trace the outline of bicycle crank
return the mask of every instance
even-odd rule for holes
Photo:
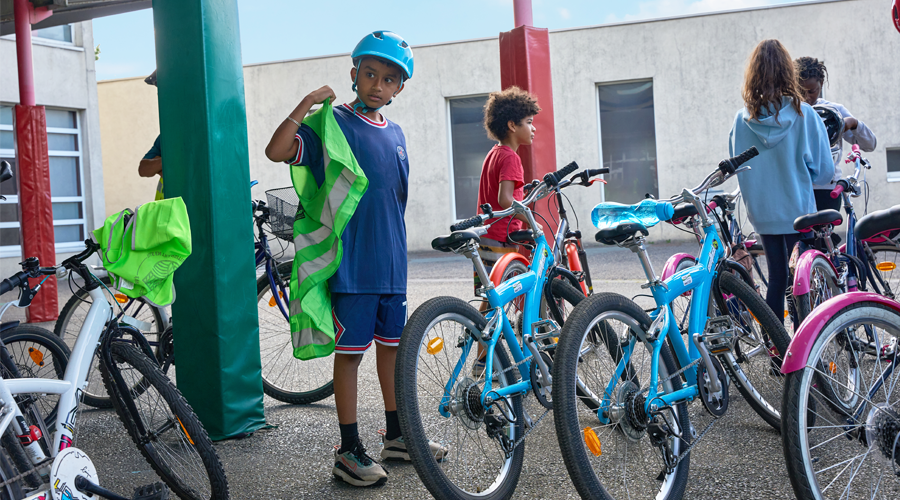
[[[536,359],[531,364],[530,371],[531,387],[536,399],[545,409],[553,409],[552,400],[552,381],[545,380]],[[549,372],[552,366],[552,361],[549,355],[545,352],[540,352],[541,359]]]
[[[700,364],[697,371],[698,378],[697,382],[700,399],[705,409],[712,415],[717,418],[723,416],[727,411],[729,400],[728,384],[723,367],[717,358],[713,357],[711,359],[718,377],[720,391],[714,391],[710,374],[704,363]]]

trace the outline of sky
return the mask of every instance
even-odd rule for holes
[[[351,52],[359,38],[375,30],[391,30],[401,35],[413,46],[495,36],[513,28],[513,0],[394,0],[387,2],[356,0],[325,1],[295,0],[237,0],[238,5],[243,64],[251,64]],[[659,0],[637,1],[605,0],[532,0],[534,25],[552,30],[736,9],[793,3],[798,0]],[[101,49],[95,70],[99,80],[146,76],[156,68],[152,11],[147,9],[93,20],[94,42]]]

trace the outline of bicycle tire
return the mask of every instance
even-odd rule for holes
[[[138,449],[155,471],[179,498],[195,500],[224,500],[229,498],[227,481],[224,470],[206,431],[183,396],[160,370],[156,363],[134,345],[113,341],[109,346],[114,368],[101,363],[100,371],[116,412]],[[142,389],[136,397],[134,388],[124,393],[114,381],[112,368],[120,374],[129,389],[140,383]],[[144,432],[139,431],[138,421],[143,424]],[[132,413],[131,404],[136,408],[136,413]],[[186,480],[187,475],[194,476]]]
[[[56,336],[46,329],[27,324],[22,324],[2,332],[0,336],[13,363],[15,364],[21,378],[36,378],[63,379],[70,355],[68,347]],[[17,403],[27,420],[30,414],[29,407],[34,405],[46,428],[53,429],[55,425],[59,396],[55,394],[30,394],[17,396]]]
[[[751,407],[764,421],[777,430],[781,429],[781,404],[784,377],[780,373],[783,353],[787,352],[790,339],[782,324],[757,292],[741,278],[729,272],[722,272],[717,276],[719,292],[731,298],[722,298],[725,304],[719,305],[720,311],[724,306],[741,332],[735,341],[737,352],[729,352],[718,357],[741,394]],[[773,356],[771,350],[773,346],[780,355]]]
[[[860,302],[846,306],[832,316],[822,328],[812,347],[805,367],[787,375],[783,408],[784,422],[782,441],[788,473],[794,493],[799,500],[834,498],[900,498],[900,484],[895,475],[900,468],[900,450],[897,446],[897,430],[900,426],[900,394],[897,369],[887,373],[887,367],[895,363],[883,363],[876,357],[869,357],[868,363],[861,365],[872,373],[861,378],[870,387],[863,387],[859,394],[862,401],[859,410],[860,417],[848,422],[846,414],[832,411],[825,394],[818,390],[821,377],[830,375],[821,368],[839,334],[868,325],[877,325],[885,334],[900,338],[900,312],[879,303]],[[874,423],[876,414],[891,417],[881,421],[893,424],[893,433],[873,432],[875,439],[863,438],[862,434]],[[894,443],[893,462],[885,455],[885,435],[889,435]],[[883,381],[880,389],[872,389],[877,380]],[[891,376],[893,380],[884,381],[884,376]],[[854,473],[839,474],[847,469]],[[878,425],[882,429],[888,429],[887,425]],[[860,458],[867,460],[865,467]]]
[[[295,405],[310,404],[326,398],[333,394],[333,356],[304,361],[294,357],[290,326],[273,299],[268,274],[264,274],[257,279],[257,289],[260,345],[263,388],[265,393],[276,400]],[[276,270],[286,289],[289,289],[292,261],[279,263]],[[287,307],[288,301],[283,303]]]
[[[809,292],[801,295],[794,295],[793,300],[797,311],[798,319],[798,325],[801,325],[808,315],[819,305],[834,296],[843,292],[837,284],[838,278],[833,269],[831,263],[821,256],[816,256],[810,268],[809,284],[810,288]]]
[[[68,345],[74,345],[91,303],[91,296],[82,288],[78,288],[65,304],[54,326],[54,333]],[[162,314],[157,307],[150,304],[143,298],[131,299],[122,306],[129,315],[133,316],[137,319],[151,324],[151,329],[143,334],[151,341],[162,332],[166,325]],[[99,359],[95,353],[88,371],[88,382],[82,393],[82,401],[86,404],[93,407],[103,409],[112,407],[112,402],[107,393],[98,369]],[[98,279],[115,293],[110,277],[106,276]],[[115,298],[108,296],[108,292],[104,291],[111,303],[115,305]]]
[[[9,479],[18,475],[18,471],[13,467],[11,461],[9,460],[6,448],[0,448],[0,484],[4,484],[0,489],[0,500],[18,500],[24,498],[24,494],[21,479],[13,481],[8,484],[5,484]]]
[[[660,470],[647,470],[638,484],[617,484],[627,475],[622,462],[613,460],[614,473],[597,473],[593,468],[583,436],[583,421],[599,424],[596,411],[584,411],[579,403],[581,398],[575,389],[578,380],[595,380],[602,386],[597,394],[602,394],[609,380],[580,375],[579,365],[590,363],[586,357],[596,354],[598,360],[608,356],[613,369],[621,361],[621,349],[611,354],[610,345],[619,348],[621,338],[609,321],[619,321],[631,331],[638,329],[646,332],[652,321],[645,311],[632,301],[618,294],[600,293],[587,298],[576,308],[564,327],[557,350],[553,373],[554,415],[557,437],[565,464],[571,479],[582,498],[588,499],[599,498],[606,500],[617,498],[650,497],[673,500],[681,498],[686,487],[691,453],[686,454],[671,473],[665,475],[662,481],[655,480]],[[646,432],[640,437],[627,416],[608,427],[609,432],[603,436],[606,443],[621,438],[629,440],[628,450],[638,449],[638,443],[650,444]],[[639,360],[635,363],[630,362],[617,385],[620,392],[630,399],[644,387],[639,382],[647,383],[634,368],[644,366]],[[680,402],[674,408],[684,439],[670,438],[675,455],[679,454],[690,441],[690,423],[686,405]],[[676,369],[668,345],[663,344],[660,353],[659,380],[663,380]],[[600,348],[589,350],[582,349],[585,341],[598,342],[596,326],[602,323],[606,326]],[[613,455],[627,447],[616,444],[605,444],[606,449],[613,449]],[[675,385],[671,380],[663,384],[667,392],[673,392]],[[647,353],[648,349],[636,348],[634,353]],[[603,461],[611,454],[607,452],[599,455]],[[608,333],[613,332],[615,340]],[[659,461],[649,460],[655,464]]]
[[[478,439],[493,443],[492,438],[486,437],[487,425],[467,416],[478,412],[481,403],[469,403],[465,394],[457,409],[449,410],[461,400],[454,397],[445,410],[451,418],[444,418],[432,404],[420,409],[419,390],[427,391],[429,384],[436,394],[445,394],[445,385],[461,355],[456,352],[458,340],[484,328],[486,319],[469,304],[455,297],[435,297],[420,305],[410,318],[399,343],[395,373],[398,417],[411,460],[420,479],[435,498],[442,500],[477,499],[495,500],[511,498],[520,477],[524,455],[524,441],[514,448],[510,457],[504,457],[496,445],[487,445],[479,450],[473,445],[471,455],[465,443],[455,443],[450,446],[450,453],[441,466],[430,453],[429,439],[444,445],[456,433],[465,433],[464,438],[473,435]],[[473,395],[480,394],[479,382],[467,377],[476,358],[476,349],[471,347],[451,394],[471,390]],[[521,378],[517,370],[502,372],[511,365],[505,351],[498,346],[493,360],[500,365],[494,373],[483,377],[496,378],[497,386],[506,386]],[[509,397],[516,423],[503,426],[499,431],[514,442],[523,434],[522,396]],[[456,468],[468,465],[460,457],[477,456],[476,474],[487,471],[482,477],[474,478],[472,474],[456,474]],[[428,377],[420,376],[419,364],[439,364],[446,361],[439,374]],[[433,328],[442,325],[444,320],[456,322],[458,327],[430,336]],[[438,337],[442,340],[441,349],[432,355],[427,350]],[[486,449],[500,453],[495,457],[490,457]],[[460,483],[466,479],[473,481],[468,484]]]

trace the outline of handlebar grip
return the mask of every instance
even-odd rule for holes
[[[588,178],[603,174],[606,174],[610,172],[609,168],[602,168],[598,169],[590,169],[586,170]]]
[[[479,226],[483,224],[482,216],[476,214],[475,216],[450,226],[450,230],[454,232],[470,228],[474,226]]]
[[[853,144],[851,148],[852,152],[857,153],[861,152],[860,151],[858,144]]]
[[[742,164],[755,157],[760,153],[754,145],[740,154],[731,158],[723,160],[719,163],[718,167],[721,172],[726,175],[732,175]]]
[[[0,282],[0,295],[4,294],[8,292],[21,285],[23,281],[23,279],[27,279],[27,274],[20,272],[15,274],[15,275]]]
[[[573,161],[561,169],[554,172],[551,172],[545,175],[543,179],[546,184],[551,187],[556,186],[560,180],[575,171],[579,168],[576,162]]]
[[[830,196],[833,200],[839,197],[849,185],[844,179],[840,179],[837,183],[836,187],[831,191]]]

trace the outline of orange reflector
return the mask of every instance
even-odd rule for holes
[[[128,302],[129,298],[125,295],[120,293],[116,293],[114,296],[116,301],[123,304]]]
[[[789,311],[788,310],[784,310],[784,317],[785,319],[788,318],[789,314]]]
[[[276,299],[274,295],[270,298],[269,303],[269,307],[275,307],[276,305]],[[284,299],[284,294],[280,291],[279,290],[279,295],[282,300]]]
[[[177,419],[181,428],[191,445],[195,444],[184,426],[181,420],[176,416]]]
[[[898,266],[892,262],[881,262],[876,265],[876,269],[880,271],[893,271]]]
[[[836,369],[836,365],[834,362],[830,362],[829,365],[829,371],[833,374],[835,374],[837,370]]]
[[[29,348],[29,355],[33,362],[39,366],[43,366],[44,362],[44,356],[42,352],[33,348]]]
[[[596,456],[601,456],[601,444],[599,438],[594,430],[590,427],[586,427],[583,431],[584,437],[585,442],[589,450]]]
[[[434,355],[440,352],[443,348],[444,343],[441,338],[433,338],[428,344],[426,349],[429,354]]]

